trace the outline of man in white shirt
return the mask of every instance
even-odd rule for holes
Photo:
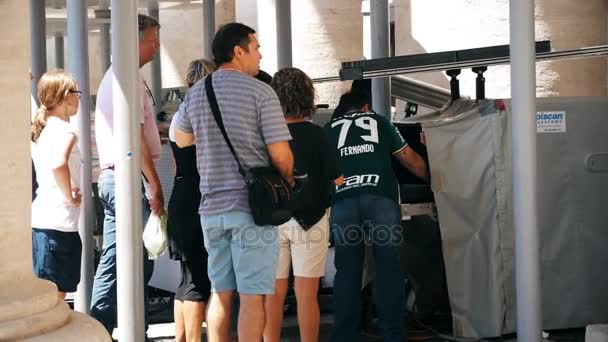
[[[115,210],[115,179],[114,174],[116,143],[113,130],[113,84],[114,73],[111,66],[104,76],[98,91],[95,115],[96,139],[101,171],[99,179],[99,196],[104,208],[104,215],[103,250],[94,280],[92,295],[91,315],[102,323],[111,335],[116,323],[116,233]],[[164,200],[161,186],[154,162],[160,158],[161,144],[158,130],[154,117],[150,94],[143,78],[141,78],[140,90],[141,110],[140,116],[141,128],[141,141],[142,173],[146,181],[147,195],[142,204],[145,223],[150,212],[159,213],[164,209]],[[159,50],[160,45],[158,34],[160,26],[157,19],[139,14],[138,18],[139,36],[139,63],[140,67],[151,61]],[[144,281],[146,285],[152,274],[153,262],[149,261],[144,251]],[[142,227],[133,227],[133,229],[142,229]]]

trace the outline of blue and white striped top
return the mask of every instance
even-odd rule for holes
[[[276,142],[292,140],[277,96],[270,86],[250,76],[235,70],[224,70],[220,69],[213,74],[213,85],[226,131],[235,149],[241,163],[245,169],[270,165],[266,145]],[[205,90],[204,80],[200,80],[188,91],[185,101],[176,115],[175,126],[181,131],[194,134],[196,143],[197,163],[200,179],[201,203],[199,209],[200,214],[217,214],[233,211],[250,212],[246,185],[238,170],[238,166],[225,141],[213,117]]]

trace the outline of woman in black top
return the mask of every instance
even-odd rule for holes
[[[199,188],[199,175],[197,170],[195,145],[179,148],[175,142],[173,120],[169,130],[170,142],[175,162],[175,170],[174,185],[168,206],[168,229],[170,258],[180,261],[181,280],[175,294],[174,314],[176,341],[183,342],[201,341],[201,327],[205,317],[206,303],[210,296],[210,283],[207,273],[207,253],[204,247],[203,235],[198,210],[201,199]],[[215,70],[215,65],[209,61],[202,59],[190,62],[186,78],[188,88]]]
[[[301,342],[312,342],[318,340],[320,314],[317,298],[319,278],[325,274],[325,264],[328,248],[329,230],[328,209],[330,205],[330,195],[335,187],[333,182],[341,182],[343,178],[337,168],[335,152],[329,145],[323,129],[309,121],[315,110],[314,101],[314,88],[311,79],[301,70],[294,68],[286,68],[279,71],[273,78],[271,85],[278,95],[292,138],[290,145],[294,155],[295,168],[300,172],[308,174],[307,183],[294,202],[294,217],[288,222],[278,227],[280,235],[280,248],[275,291],[274,295],[266,296],[266,324],[264,330],[264,342],[279,342],[283,315],[283,306],[288,288],[289,271],[292,266],[295,279],[295,290],[297,302],[297,312]]]

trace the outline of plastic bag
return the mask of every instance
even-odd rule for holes
[[[151,213],[146,224],[143,234],[143,239],[144,245],[148,253],[148,257],[151,259],[156,259],[166,251],[168,246],[167,223],[167,216],[166,211],[164,211],[160,216],[156,214]]]

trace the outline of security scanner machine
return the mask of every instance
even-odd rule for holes
[[[434,310],[441,306],[442,280],[447,286],[453,334],[460,337],[475,338],[495,337],[515,332],[514,242],[512,216],[511,130],[512,120],[510,100],[489,100],[484,98],[484,72],[489,65],[508,63],[508,46],[441,53],[407,56],[343,63],[342,79],[357,79],[423,71],[446,70],[451,79],[451,98],[441,109],[428,114],[405,117],[398,113],[394,121],[402,132],[420,127],[425,132],[426,142],[422,152],[427,154],[431,177],[431,195],[422,201],[429,210],[422,217],[431,218],[421,225],[430,228],[430,232],[406,223],[405,267],[415,290],[420,289],[423,304]],[[608,321],[608,274],[603,271],[608,263],[608,250],[604,247],[608,239],[608,210],[602,207],[608,202],[608,134],[607,97],[537,98],[537,118],[538,184],[534,190],[538,197],[538,224],[541,240],[542,330],[568,329]],[[566,51],[550,52],[550,42],[537,42],[537,59],[554,58],[573,58],[606,54],[606,46]],[[474,68],[477,78],[477,100],[460,99],[457,78],[461,68]],[[425,186],[406,184],[402,184],[402,213],[415,208],[416,197]],[[438,232],[434,239],[433,219],[436,212]],[[438,257],[431,246],[436,241],[440,244]],[[435,275],[415,273],[426,267]],[[407,253],[417,257],[418,261],[408,261]],[[445,278],[440,274],[445,264]],[[420,153],[420,147],[411,146]]]

